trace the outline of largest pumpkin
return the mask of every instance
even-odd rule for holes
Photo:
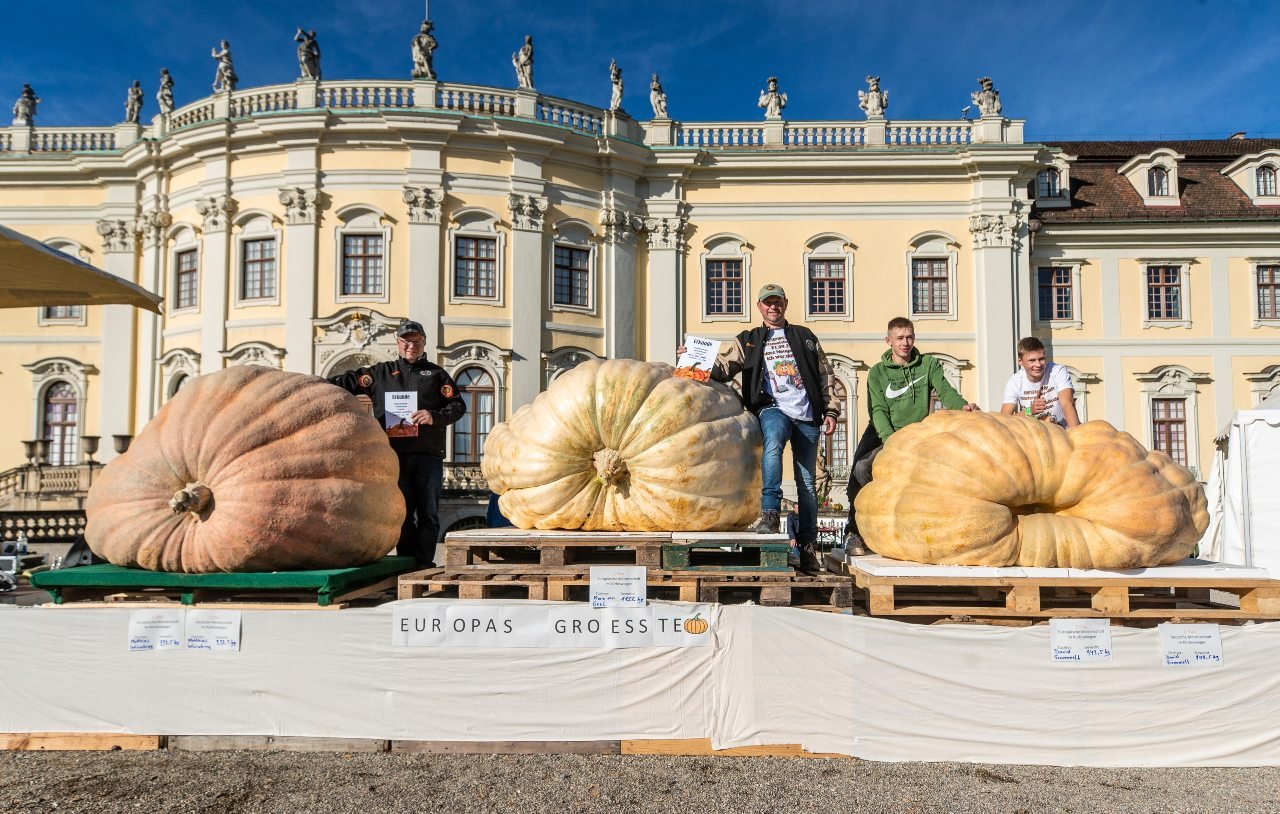
[[[1205,496],[1194,475],[1161,452],[1149,452],[1131,436],[1102,421],[1091,421],[1066,431],[1056,425],[1021,416],[946,411],[894,432],[873,464],[873,480],[858,495],[855,505],[860,532],[875,551],[893,558],[925,563],[1118,569],[1169,564],[1189,556],[1208,524]]]
[[[745,411],[738,396],[728,386],[673,377],[671,367],[630,360],[588,361],[561,376],[543,393],[489,433],[481,467],[491,489],[501,495],[499,503],[504,516],[520,528],[628,531],[720,530],[741,528],[755,516],[758,504],[761,436],[755,418]]]
[[[240,366],[195,378],[161,409],[136,438],[127,453],[109,463],[92,486],[87,499],[85,540],[93,551],[114,564],[160,571],[196,573],[318,569],[357,566],[381,558],[396,545],[406,508],[397,486],[398,461],[379,426],[353,396],[317,377],[254,366]]]

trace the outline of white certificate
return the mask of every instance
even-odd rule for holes
[[[179,608],[159,610],[135,610],[130,613],[128,633],[128,649],[133,652],[145,652],[158,650],[183,649],[185,643],[183,635],[183,610]]]
[[[1165,623],[1158,625],[1163,664],[1169,667],[1221,667],[1223,656],[1219,625],[1215,624],[1179,624]]]
[[[1052,618],[1050,622],[1051,657],[1053,662],[1066,664],[1087,662],[1110,661],[1112,656],[1110,619],[1080,619]]]
[[[418,427],[412,420],[412,416],[418,409],[417,391],[396,391],[384,393],[384,427],[388,435],[394,437],[412,437],[418,435]]]
[[[720,345],[720,341],[690,335],[686,335],[685,340],[685,353],[681,355],[677,362],[677,368],[694,368],[709,371],[711,370],[718,354]]]
[[[641,607],[647,603],[647,568],[643,566],[591,566],[590,571],[590,589],[592,608],[619,607]]]
[[[187,611],[185,629],[186,648],[190,650],[215,651],[238,651],[240,647],[241,612],[236,610],[194,609]]]

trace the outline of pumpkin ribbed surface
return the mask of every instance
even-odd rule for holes
[[[586,361],[558,378],[548,389],[489,434],[481,467],[491,489],[499,494],[502,513],[520,528],[653,531],[735,529],[749,523],[756,515],[759,497],[761,435],[755,418],[744,410],[733,389],[718,383],[705,384],[674,377],[672,367],[630,360]]]
[[[1068,430],[1023,416],[946,411],[893,433],[874,462],[873,479],[856,497],[859,531],[875,551],[889,557],[923,563],[1116,569],[1170,564],[1189,556],[1208,524],[1205,496],[1192,474],[1161,452],[1149,452],[1131,436],[1102,421],[1091,421]]]
[[[89,490],[85,538],[93,552],[115,564],[161,571],[195,573],[318,569],[358,566],[381,558],[396,546],[405,509],[397,484],[399,462],[378,425],[353,396],[317,377],[256,366],[238,366],[193,379],[155,415],[124,454],[109,463]]]

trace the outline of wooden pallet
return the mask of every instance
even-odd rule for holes
[[[856,560],[852,568],[853,583],[865,594],[870,616],[947,617],[951,616],[1032,618],[1081,617],[1162,620],[1178,619],[1217,620],[1263,620],[1280,618],[1280,580],[1260,579],[1151,577],[1118,575],[1057,577],[943,577],[874,575],[858,569]],[[1236,597],[1239,607],[1211,601],[1210,591],[1218,591]]]
[[[699,582],[699,601],[726,604],[741,604],[749,601],[766,606],[804,606],[843,609],[853,607],[853,585],[848,577],[840,575],[818,575],[812,576],[796,574],[777,575],[769,574],[713,574],[703,573]]]
[[[547,577],[543,575],[533,575],[513,573],[474,572],[452,578],[445,574],[444,567],[400,575],[397,593],[398,599],[431,598],[483,599],[501,599],[512,598],[532,600],[542,600],[547,598]]]
[[[338,610],[348,608],[355,600],[377,600],[397,588],[397,576],[391,576],[372,584],[332,596],[323,605],[315,592],[302,590],[233,591],[206,589],[170,589],[166,588],[122,589],[118,587],[66,587],[60,589],[60,602],[45,603],[42,607],[79,609],[96,608],[154,608],[158,607],[209,608],[232,610]]]
[[[699,581],[697,575],[679,574],[672,574],[659,571],[649,571],[647,575],[647,599],[672,600],[690,602],[698,602],[698,589]],[[566,601],[590,601],[590,574],[580,572],[576,574],[556,574],[547,576],[547,599]]]
[[[535,565],[541,567],[559,567],[571,565],[640,565],[657,568],[662,566],[662,547],[671,541],[670,532],[602,532],[530,531],[515,529],[495,529],[451,533],[445,537],[445,567],[451,569],[475,565]]]
[[[665,545],[662,549],[662,566],[664,570],[755,572],[792,572],[787,560],[789,546],[785,543],[747,541],[727,545],[716,541]]]

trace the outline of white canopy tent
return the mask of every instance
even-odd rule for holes
[[[101,270],[83,261],[0,224],[0,308],[94,304],[127,304],[159,313],[162,298],[131,282]]]
[[[1200,543],[1200,557],[1209,560],[1267,568],[1273,576],[1280,576],[1280,412],[1280,393],[1275,393],[1254,408],[1237,411],[1218,436],[1218,448],[1206,490],[1210,514],[1210,525]]]

